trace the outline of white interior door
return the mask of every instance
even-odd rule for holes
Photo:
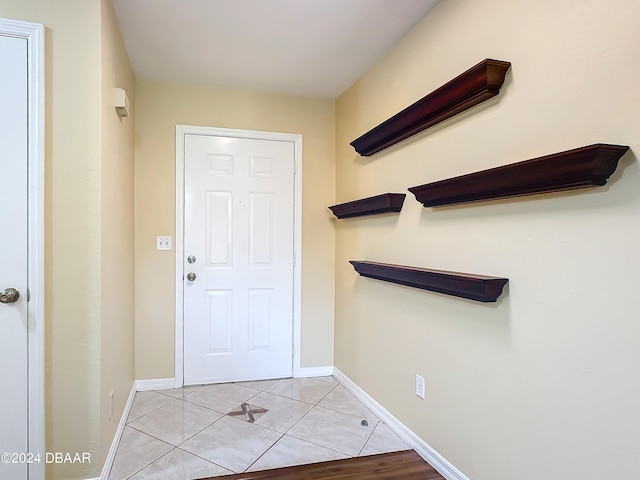
[[[191,384],[287,377],[292,376],[294,241],[294,142],[205,135],[185,135],[185,150],[184,267],[184,384]]]
[[[0,117],[0,376],[3,386],[0,396],[0,453],[28,453],[28,345],[27,328],[28,314],[27,291],[27,208],[28,136],[27,113],[27,39],[0,35]],[[20,461],[6,463],[4,456],[0,462],[0,478],[20,480],[28,478],[27,464]]]

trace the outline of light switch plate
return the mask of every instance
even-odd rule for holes
[[[172,237],[170,236],[157,236],[157,239],[156,250],[161,251],[168,251],[172,250]]]

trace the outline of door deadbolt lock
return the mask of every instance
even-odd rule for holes
[[[190,264],[194,264],[196,261],[196,257],[192,255],[190,255],[189,257],[188,255],[187,262]]]
[[[14,288],[8,288],[0,292],[0,303],[9,304],[17,302],[20,296],[19,291]]]
[[[196,278],[196,274],[192,272],[191,272],[187,274],[187,280],[192,281],[194,281]]]

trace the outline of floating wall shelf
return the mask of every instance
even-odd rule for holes
[[[350,261],[356,271],[362,276],[432,291],[468,299],[484,302],[495,302],[502,293],[504,285],[508,282],[508,278],[502,278],[446,271],[425,269],[421,268],[372,262],[362,261]]]
[[[423,185],[408,188],[425,207],[430,207],[516,196],[605,185],[611,174],[615,171],[618,161],[630,147],[625,146],[602,144],[596,144],[495,168]]]
[[[391,193],[382,194],[329,207],[337,218],[345,218],[391,212],[400,212],[407,194]]]
[[[361,156],[369,156],[401,141],[486,100],[498,94],[505,78],[506,73],[510,66],[510,62],[490,59],[485,59],[479,63],[366,133],[350,143]]]

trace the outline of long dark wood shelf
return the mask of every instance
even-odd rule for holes
[[[615,171],[619,160],[628,150],[628,146],[601,144],[595,144],[588,146],[486,170],[414,187],[407,189],[426,207],[431,207],[508,197],[606,185],[608,177]]]
[[[338,219],[345,218],[368,215],[391,212],[400,212],[407,194],[395,193],[384,193],[384,194],[357,200],[328,207]]]
[[[365,261],[350,261],[356,271],[362,276],[450,295],[482,302],[495,302],[502,293],[504,285],[508,282],[508,278],[503,278],[456,272],[429,269]]]
[[[369,156],[401,141],[478,104],[498,94],[511,63],[499,60],[485,59],[479,63],[419,100],[350,143],[361,156]]]

